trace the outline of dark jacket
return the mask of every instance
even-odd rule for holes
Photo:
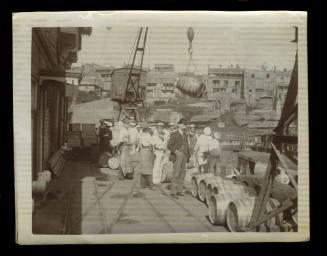
[[[178,150],[182,151],[185,155],[188,160],[190,156],[190,152],[187,137],[186,133],[182,133],[184,134],[182,136],[179,131],[176,131],[172,133],[168,142],[167,147],[171,152],[172,153],[174,154],[176,150]]]
[[[111,140],[112,140],[112,131],[107,127],[100,127],[99,130],[99,135],[100,139]]]

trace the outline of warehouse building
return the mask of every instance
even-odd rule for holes
[[[72,98],[77,91],[77,87],[81,79],[81,73],[70,71],[72,63],[77,62],[77,52],[81,50],[82,44],[82,35],[90,35],[93,29],[89,28],[64,27],[66,28],[32,28],[32,68],[31,72],[32,96],[32,161],[33,179],[36,179],[37,173],[44,170],[47,166],[47,161],[52,154],[64,144],[65,136],[68,126],[68,108],[72,103]]]

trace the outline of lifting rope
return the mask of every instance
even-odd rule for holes
[[[197,73],[197,68],[192,58],[193,53],[192,42],[194,38],[194,31],[192,27],[189,27],[187,31],[187,35],[189,42],[189,46],[188,51],[190,58],[189,56],[189,60],[186,70],[187,74],[189,71],[189,70],[191,63],[193,64],[194,68],[194,69]]]

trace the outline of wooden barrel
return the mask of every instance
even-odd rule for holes
[[[204,180],[207,182],[205,203],[206,201],[207,203],[212,195],[216,195],[220,193],[229,192],[238,193],[241,195],[245,194],[253,196],[257,195],[256,194],[254,190],[245,186],[241,183],[236,182],[232,180],[224,179],[218,176],[215,176]]]
[[[246,231],[251,219],[254,207],[256,197],[251,197],[247,196],[235,201],[230,203],[226,211],[226,223],[229,231],[233,232]],[[282,212],[276,216],[266,221],[260,226],[258,230],[262,228],[269,232],[272,228],[277,226],[279,229],[282,222]],[[274,209],[279,206],[279,202],[275,199],[269,198],[266,206],[265,215]]]
[[[226,212],[226,221],[227,227],[230,232],[234,232],[245,231],[250,221],[254,207],[255,201],[255,197],[252,197],[246,196],[232,202],[228,205]]]
[[[198,185],[197,180],[195,176],[194,175],[191,179],[191,193],[193,197],[198,197]]]
[[[211,195],[216,194],[218,194],[218,187],[222,187],[225,182],[225,179],[224,179],[219,176],[211,176],[202,180],[201,182],[205,183],[206,186],[205,195],[199,195],[201,201],[203,201],[207,203],[209,202]]]
[[[214,225],[225,225],[226,223],[226,211],[230,203],[243,197],[243,196],[237,193],[230,192],[226,192],[220,194],[211,196],[211,197],[208,203],[209,213],[209,221]]]
[[[178,79],[176,86],[179,90],[186,94],[190,95],[194,97],[200,97],[203,90],[205,86],[203,82],[199,79],[194,77],[186,77],[186,76]]]
[[[192,180],[195,179],[197,186],[194,186],[192,185],[196,191],[194,191],[194,195],[195,193],[201,201],[205,201],[206,194],[207,180],[209,178],[211,178],[215,176],[211,173],[206,173],[204,174],[197,174],[192,177]],[[193,195],[193,192],[192,193]]]
[[[205,202],[206,196],[206,192],[207,188],[206,184],[204,180],[201,180],[198,186],[198,197],[200,201]]]

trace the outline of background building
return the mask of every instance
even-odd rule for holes
[[[94,92],[97,96],[101,96],[102,92],[102,88],[99,85],[97,77],[91,76],[85,76],[81,81],[78,87],[79,91],[88,92]]]
[[[177,77],[173,64],[156,64],[154,68],[147,73],[147,87],[145,101],[148,103],[163,102],[167,102],[175,98],[175,93],[177,89],[175,88],[175,84]]]
[[[248,105],[252,106],[256,106],[259,99],[263,96],[269,96],[274,97],[280,95],[280,99],[285,99],[285,97],[288,87],[290,81],[291,71],[283,70],[285,71],[272,70],[268,71],[263,69],[259,70],[251,69],[245,69],[244,74],[244,96]],[[283,105],[284,100],[282,100]]]
[[[238,67],[233,68],[208,68],[207,92],[207,96],[218,96],[222,94],[226,93],[236,98],[244,98],[243,93],[242,88],[243,90],[244,74],[244,70]]]
[[[96,72],[98,83],[102,90],[102,96],[108,97],[109,96],[110,96],[112,84],[112,72],[114,68],[108,68],[102,67],[104,68],[98,68],[97,67]]]

